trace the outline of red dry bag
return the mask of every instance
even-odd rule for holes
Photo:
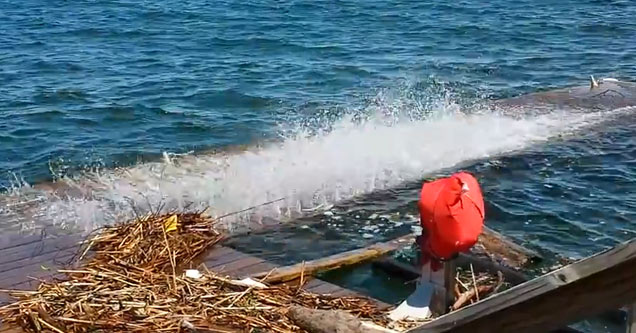
[[[471,174],[464,172],[454,173],[449,177],[426,183],[422,187],[420,200],[418,204],[423,231],[422,244],[421,244],[425,262],[428,257],[443,260],[450,259],[460,252],[464,252],[470,249],[477,241],[478,237],[482,231],[484,219],[484,204],[481,190],[477,181]]]

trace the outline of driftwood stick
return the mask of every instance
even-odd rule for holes
[[[463,307],[474,298],[479,302],[479,294],[483,297],[495,292],[500,288],[503,283],[503,274],[499,272],[498,276],[498,280],[496,283],[487,285],[481,285],[471,288],[467,291],[461,294],[460,295],[451,308],[452,310],[456,310]]]
[[[483,297],[484,296],[489,293],[494,289],[494,285],[481,285],[475,289],[474,287],[463,293],[462,293],[452,306],[452,310],[456,310],[459,309],[467,304],[480,293]]]

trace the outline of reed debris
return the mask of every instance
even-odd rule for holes
[[[359,297],[334,297],[310,293],[297,286],[285,284],[268,286],[256,280],[235,280],[197,265],[197,259],[225,237],[215,227],[215,221],[201,213],[172,213],[163,215],[153,214],[103,229],[95,236],[87,240],[79,255],[80,268],[61,270],[63,277],[48,281],[42,281],[36,291],[14,291],[10,294],[16,298],[15,302],[0,308],[0,317],[5,318],[4,323],[16,323],[29,332],[81,333],[94,332],[258,332],[303,332],[286,314],[291,306],[300,306],[312,309],[344,310],[358,317],[384,326],[387,322],[386,317],[371,300]]]

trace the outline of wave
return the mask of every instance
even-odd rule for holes
[[[124,168],[95,170],[59,179],[56,183],[43,186],[29,186],[17,179],[12,191],[0,199],[4,203],[0,218],[23,229],[31,229],[50,225],[87,231],[109,223],[149,211],[178,209],[195,210],[207,209],[210,215],[221,216],[255,206],[259,207],[223,219],[224,226],[230,230],[238,230],[270,219],[285,221],[329,206],[342,200],[422,179],[429,173],[459,165],[468,161],[509,153],[606,119],[607,113],[578,113],[556,112],[534,116],[514,118],[495,113],[459,113],[455,105],[442,103],[438,111],[419,118],[396,116],[391,107],[376,106],[372,115],[361,120],[352,115],[344,115],[325,131],[313,131],[300,126],[278,141],[213,153],[177,156],[166,152],[164,160]],[[385,106],[395,105],[396,101],[385,101]]]

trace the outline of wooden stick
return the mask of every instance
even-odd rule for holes
[[[40,318],[37,318],[38,322],[49,328],[58,333],[65,333],[65,332],[52,325]]]
[[[304,276],[305,266],[305,262],[303,259],[302,264],[301,271],[300,280],[298,288],[298,291],[302,290],[303,284],[304,286]]]
[[[473,268],[472,264],[470,265],[472,280],[473,284],[473,288],[474,288],[477,300],[478,302],[479,300],[479,293],[477,285]]]

